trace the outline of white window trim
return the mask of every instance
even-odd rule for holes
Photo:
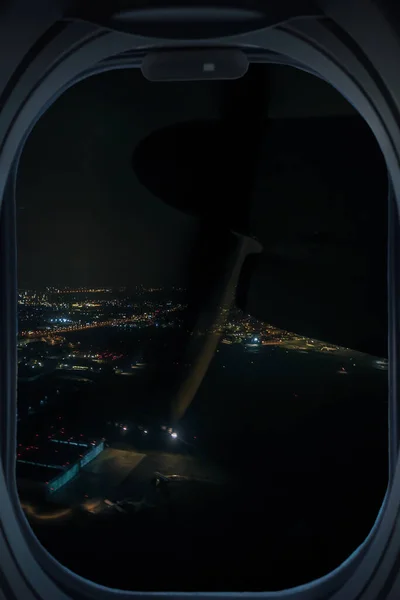
[[[396,72],[400,61],[400,42],[390,24],[372,0],[335,1],[320,0],[324,13],[347,34],[338,37],[336,30],[327,28],[324,20],[312,21],[300,19],[285,25],[215,40],[190,41],[158,40],[102,29],[89,23],[65,22],[64,27],[56,30],[46,45],[33,47],[36,40],[63,15],[58,2],[46,3],[47,12],[41,15],[35,3],[30,2],[31,22],[21,29],[21,16],[13,13],[0,26],[0,40],[19,46],[17,52],[5,52],[0,58],[0,94],[23,58],[28,56],[0,113],[0,199],[2,203],[3,232],[14,224],[13,205],[15,176],[22,147],[37,117],[71,84],[101,69],[126,66],[126,57],[119,63],[118,54],[136,49],[137,56],[151,48],[199,45],[234,46],[276,53],[283,64],[292,64],[314,73],[329,82],[349,100],[370,126],[384,154],[398,211],[394,228],[398,237],[400,206],[400,80]],[[15,387],[16,367],[10,357],[15,356],[15,327],[5,317],[15,316],[15,273],[11,270],[16,248],[12,239],[8,251],[9,265],[2,265],[1,281],[9,283],[0,292],[3,304],[0,415],[0,590],[6,598],[66,600],[70,599],[155,597],[260,598],[297,598],[305,600],[394,600],[400,597],[400,579],[389,580],[394,576],[400,548],[400,468],[397,427],[391,428],[390,457],[391,474],[387,493],[374,526],[363,544],[339,567],[322,578],[290,590],[260,593],[136,593],[108,589],[81,578],[60,565],[40,544],[33,534],[18,502],[15,478],[15,452],[16,408]],[[398,297],[394,296],[390,304],[391,341],[389,345],[389,363],[391,420],[397,417],[399,333]],[[346,42],[346,35],[360,47],[361,53],[356,56]],[[391,275],[399,273],[399,256],[394,256],[395,266]],[[138,66],[138,58],[132,60],[131,66]],[[379,83],[372,69],[379,73]],[[3,270],[11,267],[9,275]]]

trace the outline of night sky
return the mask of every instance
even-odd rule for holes
[[[187,245],[199,228],[198,220],[168,206],[150,194],[138,181],[131,166],[132,154],[139,141],[160,127],[193,119],[220,118],[221,83],[150,83],[136,70],[120,70],[92,77],[70,89],[58,99],[36,125],[25,146],[19,167],[17,188],[19,263],[19,287],[36,288],[51,285],[154,285],[178,283],[185,261]],[[269,100],[269,119],[314,117],[320,115],[353,115],[353,110],[333,89],[313,77],[286,67],[272,67],[269,71],[271,96]],[[261,77],[263,67],[257,66]]]

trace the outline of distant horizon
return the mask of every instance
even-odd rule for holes
[[[100,285],[96,284],[90,285],[78,285],[74,286],[70,285],[52,284],[53,285],[39,286],[34,287],[32,286],[18,286],[18,292],[22,291],[53,290],[78,290],[87,291],[91,290],[95,291],[116,290],[124,290],[141,288],[148,290],[177,289],[182,290],[187,289],[179,284],[171,284],[167,285],[155,284],[139,284],[129,285],[125,284],[113,285]]]

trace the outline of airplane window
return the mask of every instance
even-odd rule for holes
[[[16,473],[21,504],[38,539],[61,564],[96,583],[127,590],[162,591],[258,591],[288,588],[324,575],[344,561],[366,538],[377,516],[387,485],[388,382],[386,293],[387,181],[385,163],[372,133],[350,105],[330,86],[306,73],[282,66],[252,65],[243,80],[219,82],[150,83],[136,70],[112,71],[86,79],[60,97],[35,126],[22,152],[17,181],[18,275],[18,439]]]

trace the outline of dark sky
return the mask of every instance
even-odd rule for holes
[[[164,86],[162,108],[158,93],[147,89],[148,85],[139,72],[117,71],[88,79],[70,90],[54,104],[36,126],[26,144],[20,164],[17,190],[20,280],[22,286],[35,286],[59,283],[63,285],[120,285],[139,282],[150,284],[159,282],[162,274],[161,263],[172,265],[180,255],[186,236],[190,235],[192,223],[190,219],[153,198],[137,183],[130,164],[133,150],[138,141],[154,128],[176,119],[185,118],[184,92]],[[207,97],[198,99],[197,106],[203,107],[207,102]]]
[[[132,152],[139,141],[158,128],[176,122],[199,118],[218,118],[221,83],[149,83],[135,70],[119,70],[90,78],[66,92],[39,121],[26,143],[19,167],[17,189],[19,262],[20,287],[40,287],[48,285],[135,285],[139,283],[154,285],[178,282],[185,260],[187,244],[197,231],[197,220],[167,206],[140,185],[131,167]],[[350,106],[329,86],[306,74],[284,67],[274,67],[270,72],[270,97],[269,117],[273,119],[354,114]]]

